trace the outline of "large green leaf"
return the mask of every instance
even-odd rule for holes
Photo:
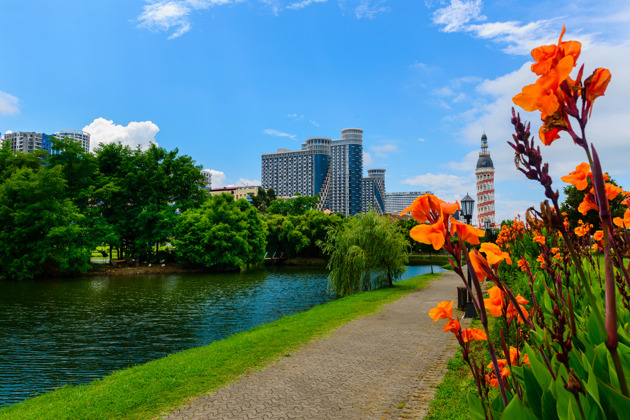
[[[538,418],[542,418],[542,394],[543,396],[542,388],[539,384],[532,370],[528,368],[524,367],[523,370],[523,384],[525,389],[525,393],[526,399],[527,404]]]
[[[468,402],[470,413],[471,420],[485,420],[485,411],[481,402],[477,396],[472,393],[468,393]]]
[[[542,389],[548,388],[552,382],[552,378],[551,374],[544,363],[539,360],[539,354],[532,349],[526,342],[524,348],[524,349],[529,359],[533,372],[536,377],[537,381]]]
[[[552,392],[548,389],[543,392],[542,403],[542,416],[543,420],[558,420],[558,416],[556,406],[556,399]]]
[[[597,378],[602,404],[607,412],[607,418],[612,419],[616,418],[619,419],[626,419],[630,417],[630,399],[621,394],[618,390],[614,388]]]
[[[512,400],[505,409],[501,417],[502,419],[513,420],[534,420],[538,418],[532,411],[532,410],[525,406],[522,401],[518,398],[513,398]]]

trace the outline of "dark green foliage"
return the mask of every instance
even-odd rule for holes
[[[257,195],[251,196],[252,205],[260,211],[264,213],[267,211],[267,207],[273,202],[277,199],[275,191],[271,188],[265,190],[259,186],[258,188]]]
[[[338,295],[342,296],[386,286],[392,286],[394,281],[400,278],[406,269],[408,245],[403,233],[387,218],[378,216],[375,212],[371,211],[348,219],[339,231],[330,230],[326,243],[322,245],[324,252],[331,256],[328,267],[330,271],[329,280],[329,289]]]
[[[585,196],[590,190],[592,185],[589,179],[589,186],[583,191],[578,190],[574,185],[568,185],[562,189],[566,197],[565,201],[561,204],[560,208],[562,212],[566,212],[571,228],[574,229],[578,226],[578,221],[581,220],[585,223],[590,223],[593,227],[593,232],[600,229],[600,220],[598,212],[594,211],[589,211],[586,215],[582,215],[578,210],[579,205],[581,204]],[[620,193],[615,199],[609,200],[610,208],[612,217],[623,217],[626,207],[620,203],[625,198]],[[607,183],[619,186],[612,178]]]
[[[173,240],[176,250],[176,254],[180,262],[215,270],[235,270],[247,265],[259,263],[263,261],[265,249],[265,234],[263,224],[256,210],[243,199],[234,201],[233,196],[225,193],[210,197],[199,209],[189,209],[181,215],[176,227]]]
[[[45,266],[52,266],[59,269],[62,273],[85,272],[89,267],[90,250],[93,244],[89,243],[89,235],[85,234],[85,220],[76,207],[66,196],[66,183],[61,174],[61,168],[47,169],[41,166],[35,170],[27,166],[9,171],[11,175],[0,184],[0,278],[25,279],[34,277],[43,272]]]
[[[314,210],[310,210],[300,215],[296,215],[290,214],[285,216],[277,214],[270,214],[266,219],[267,241],[267,249],[271,254],[276,253],[278,256],[281,253],[290,258],[297,257],[323,257],[322,250],[318,243],[325,240],[329,229],[336,230],[343,224],[345,219],[337,214],[327,214]]]
[[[318,196],[302,196],[298,194],[294,197],[286,199],[277,199],[270,204],[267,208],[267,212],[270,214],[291,215],[297,216],[298,215],[302,215],[308,211],[313,210],[316,208],[318,201]]]

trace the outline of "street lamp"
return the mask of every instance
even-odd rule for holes
[[[485,236],[487,241],[493,241],[493,237],[492,236],[493,232],[491,230],[491,224],[490,219],[486,219],[484,223],[486,234]]]
[[[474,199],[467,194],[461,201],[462,214],[467,224],[471,225],[474,206]],[[470,292],[468,294],[468,299],[465,313],[464,318],[473,318],[477,316]],[[467,267],[467,273],[469,290],[472,290],[472,284],[470,271],[472,267]],[[468,252],[467,246],[465,250],[465,252]]]

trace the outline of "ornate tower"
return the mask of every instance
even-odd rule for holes
[[[488,149],[487,137],[484,132],[481,138],[481,152],[479,152],[479,156],[476,167],[477,205],[477,215],[478,227],[482,229],[486,228],[486,221],[489,221],[489,227],[495,227],[495,212],[494,189],[494,167]]]

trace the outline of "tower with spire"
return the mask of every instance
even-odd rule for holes
[[[475,171],[476,175],[477,197],[477,215],[478,227],[482,229],[486,228],[486,220],[491,228],[495,226],[495,210],[494,187],[494,173],[495,171],[488,147],[487,137],[485,133],[481,136],[481,149]]]

